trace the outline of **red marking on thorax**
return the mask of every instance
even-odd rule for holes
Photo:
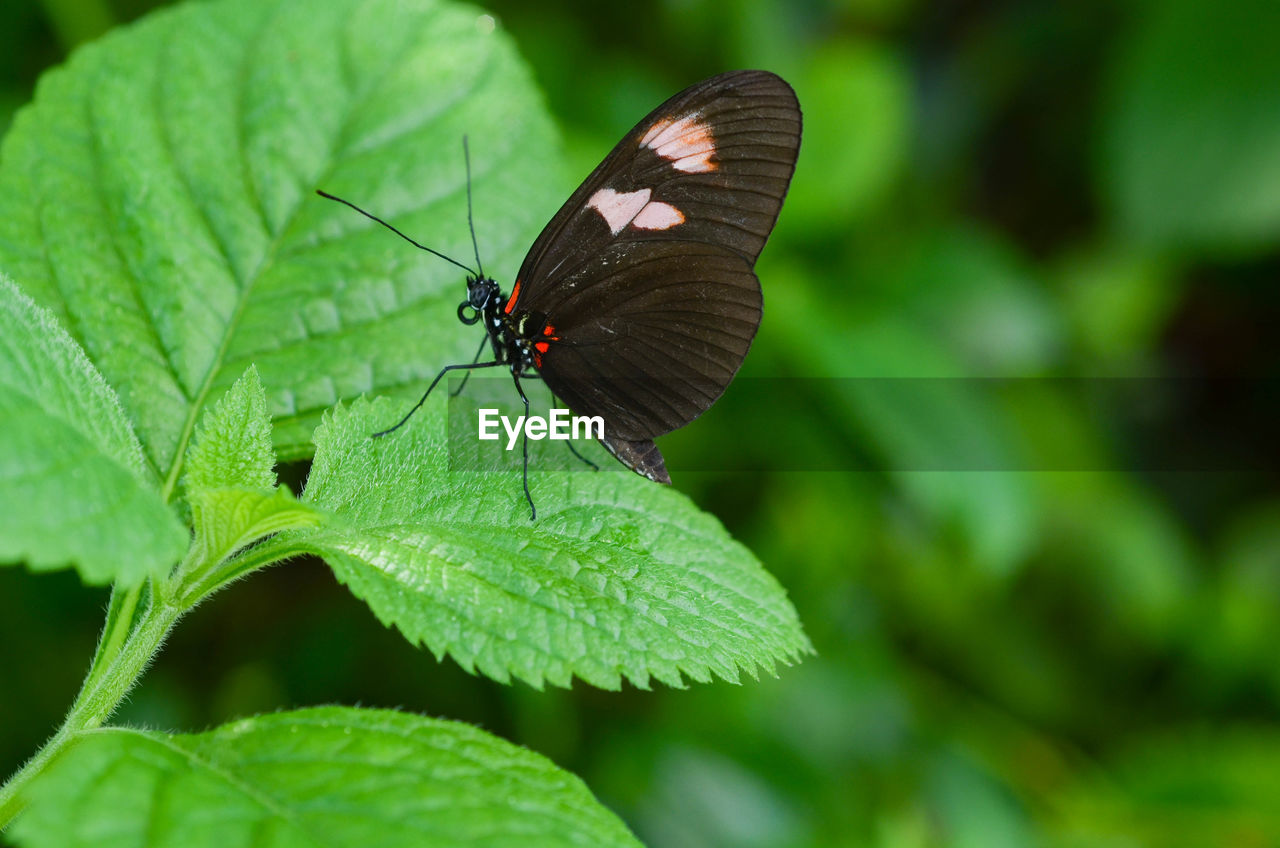
[[[513,287],[512,293],[505,306],[504,311],[507,315],[511,313],[516,303],[520,289],[521,284],[521,280],[517,279]]]

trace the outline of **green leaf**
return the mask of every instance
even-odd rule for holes
[[[182,555],[189,536],[160,495],[158,483],[147,470],[140,447],[114,393],[74,341],[48,311],[38,307],[4,276],[0,276],[0,562],[24,561],[36,571],[74,566],[86,582],[136,584],[148,576],[161,574]]]
[[[281,488],[266,491],[234,488],[201,490],[192,501],[197,537],[204,553],[203,560],[210,565],[218,563],[242,547],[265,536],[287,530],[315,526],[320,520],[320,513],[312,507],[298,502],[287,489]]]
[[[1141,239],[1175,248],[1251,250],[1273,246],[1280,235],[1280,111],[1276,105],[1276,92],[1280,87],[1280,54],[1275,45],[1280,28],[1280,5],[1270,0],[1240,0],[1230,3],[1206,3],[1201,0],[1169,0],[1139,5],[1147,17],[1123,51],[1112,80],[1113,93],[1104,128],[1102,178],[1121,225]]]
[[[513,675],[539,688],[545,681],[568,686],[573,674],[596,686],[618,689],[622,677],[643,688],[652,678],[678,687],[683,674],[702,682],[714,675],[735,681],[741,669],[753,675],[811,650],[783,590],[744,547],[732,540],[715,519],[699,511],[679,493],[626,472],[530,472],[530,488],[540,513],[531,523],[518,474],[451,471],[445,442],[443,401],[430,403],[393,436],[374,440],[368,435],[397,420],[405,408],[385,400],[337,408],[316,433],[316,458],[303,500],[332,514],[324,526],[298,537],[300,544],[326,559],[339,577],[387,624],[397,626],[411,641],[424,643],[438,658],[448,653],[464,667],[504,682]]]
[[[184,483],[189,493],[225,487],[271,490],[277,484],[274,470],[275,456],[271,441],[271,424],[266,408],[266,397],[255,366],[251,366],[214,407],[206,412],[186,462],[188,471]]]
[[[320,413],[341,397],[393,389],[412,394],[444,363],[461,360],[474,348],[452,314],[464,291],[457,268],[411,247],[350,209],[314,195],[317,187],[348,197],[451,256],[471,257],[461,139],[470,133],[477,232],[486,269],[508,279],[559,194],[550,123],[528,75],[504,32],[487,33],[476,9],[438,0],[225,0],[167,8],[75,52],[68,64],[43,76],[34,103],[18,116],[0,151],[0,265],[19,275],[31,296],[64,320],[108,382],[115,387],[166,490],[177,484],[188,442],[206,403],[221,396],[252,362],[260,370],[282,457],[305,456]]]
[[[251,366],[216,405],[206,412],[186,463],[188,471],[184,481],[197,539],[196,555],[189,560],[194,573],[181,575],[184,583],[194,592],[190,599],[195,601],[227,580],[240,576],[238,569],[209,578],[210,571],[247,545],[281,531],[315,526],[321,519],[319,511],[298,502],[286,488],[276,488],[275,456],[271,441],[271,423],[266,408],[266,397],[255,367]]]
[[[88,733],[30,789],[30,807],[12,831],[23,848],[112,848],[128,846],[199,848],[254,848],[448,846],[633,846],[639,844],[620,821],[593,798],[584,783],[542,757],[469,726],[390,711],[327,707],[246,719],[201,734],[175,735],[128,729],[109,729]]]

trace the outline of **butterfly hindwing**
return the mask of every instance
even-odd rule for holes
[[[653,481],[670,485],[671,480],[660,452],[653,440],[625,441],[607,433],[600,441],[616,458],[629,468]]]
[[[549,306],[548,318],[559,341],[549,344],[538,369],[547,385],[578,414],[603,416],[615,437],[627,440],[650,439],[689,423],[722,394],[744,358],[759,324],[762,306],[759,282],[744,259],[732,251],[715,245],[674,241],[652,241],[638,254],[627,245],[611,246],[562,282]]]

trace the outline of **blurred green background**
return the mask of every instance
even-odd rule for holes
[[[1280,4],[1273,2],[913,2],[909,0],[665,0],[647,5],[501,0],[488,6],[517,41],[561,123],[573,174],[584,175],[639,116],[686,84],[730,67],[768,67],[792,81],[805,111],[805,138],[791,195],[759,266],[767,309],[743,377],[1025,377],[1010,395],[958,378],[906,396],[890,381],[801,380],[781,403],[734,405],[663,442],[680,488],[722,519],[788,588],[819,654],[771,679],[657,692],[537,691],[473,678],[388,632],[316,562],[291,563],[233,587],[184,621],[120,718],[187,731],[263,710],[331,702],[397,707],[470,721],[540,751],[578,774],[653,846],[1280,846],[1280,450],[1276,445],[1280,367]],[[107,596],[67,574],[40,577],[0,568],[0,770],[8,772],[39,745],[69,704],[90,654]],[[5,0],[0,6],[0,130],[30,97],[36,77],[80,42],[147,12],[149,0]],[[778,470],[789,451],[848,471],[679,472],[730,445]],[[1109,386],[1157,385],[1138,406],[1098,401],[1102,378],[1180,378]],[[929,470],[939,448],[983,467],[1049,470],[964,472]]]

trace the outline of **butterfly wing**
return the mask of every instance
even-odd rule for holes
[[[721,395],[738,370],[760,323],[762,294],[752,266],[775,223],[793,171],[800,139],[801,116],[794,92],[780,77],[762,71],[737,71],[704,80],[660,105],[625,136],[548,224],[526,258],[505,310],[537,314],[546,327],[537,368],[547,385],[578,415],[599,415],[605,420],[605,445],[627,466],[653,479],[670,482],[653,438],[693,421]]]
[[[545,312],[541,299],[554,292],[559,281],[610,244],[675,239],[708,243],[734,250],[753,266],[775,223],[794,170],[801,134],[801,114],[793,89],[777,75],[762,71],[734,71],[709,78],[675,95],[639,122],[575,191],[540,234],[524,260],[508,307]]]

